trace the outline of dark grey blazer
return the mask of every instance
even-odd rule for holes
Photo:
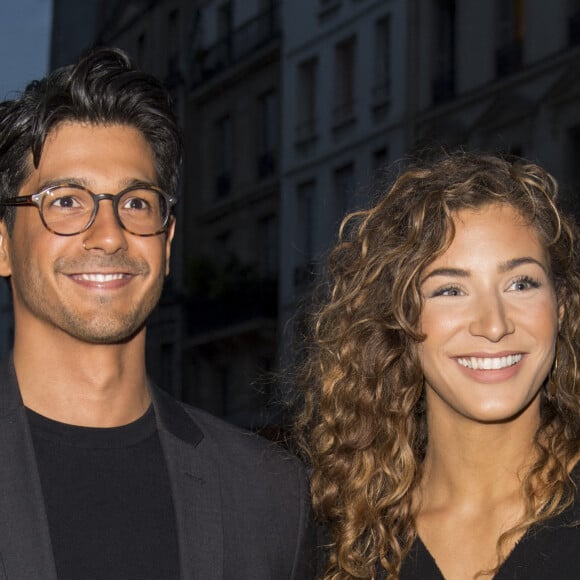
[[[178,402],[154,386],[151,390],[162,446],[166,457],[175,507],[182,580],[306,580],[314,577],[313,566],[315,545],[307,482],[303,467],[298,461],[273,444]],[[11,360],[0,365],[0,580],[57,580],[47,521],[31,435]]]

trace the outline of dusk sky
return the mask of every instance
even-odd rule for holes
[[[51,8],[51,0],[0,0],[0,101],[11,97],[13,92],[22,90],[29,81],[45,75],[48,69]]]

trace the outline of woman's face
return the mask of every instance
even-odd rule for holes
[[[520,214],[512,206],[495,204],[486,206],[477,211],[459,210],[454,219],[457,234],[448,250],[427,267],[421,277],[424,302],[421,318],[421,329],[427,339],[419,345],[419,354],[426,384],[427,403],[431,413],[440,412],[482,423],[503,422],[516,417],[525,409],[539,413],[539,391],[552,365],[558,328],[558,306],[550,275],[549,258],[533,227],[526,224]]]

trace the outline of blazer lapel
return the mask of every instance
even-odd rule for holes
[[[183,580],[223,580],[223,560],[224,556],[222,512],[219,469],[215,461],[211,443],[203,434],[183,408],[171,397],[158,389],[152,388],[152,395],[158,423],[160,437],[166,458],[173,494],[180,554],[181,576]]]
[[[30,580],[56,580],[56,573],[43,497],[32,440],[24,407],[20,396],[11,357],[0,366],[0,554],[6,578],[12,579],[23,578]]]

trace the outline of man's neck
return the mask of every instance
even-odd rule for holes
[[[87,344],[66,335],[47,343],[41,348],[29,337],[16,334],[14,350],[14,361],[16,374],[25,406],[42,415],[57,421],[74,425],[97,427],[112,427],[127,424],[142,416],[150,404],[145,365],[145,330],[142,331],[126,343],[109,345]]]

